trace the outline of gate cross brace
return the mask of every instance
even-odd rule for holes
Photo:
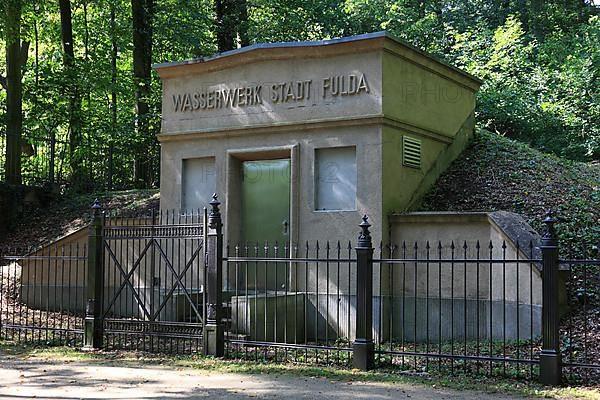
[[[201,316],[190,295],[187,289],[183,283],[182,283],[181,279],[189,269],[199,253],[202,249],[204,245],[200,245],[194,252],[186,263],[185,267],[181,274],[177,274],[167,256],[164,252],[162,248],[156,243],[159,251],[167,266],[171,271],[177,282],[171,288],[169,292],[161,303],[159,307],[152,317],[152,321],[158,316],[160,312],[164,307],[169,299],[171,298],[172,294],[177,286],[180,286],[183,290],[186,298],[190,304],[197,317],[203,322],[203,316]]]
[[[115,304],[117,299],[126,285],[130,287],[134,296],[138,302],[139,305],[142,309],[146,317],[151,321],[151,316],[131,282],[130,279],[148,250],[152,244],[153,240],[150,240],[146,245],[130,271],[126,274],[121,264],[117,259],[116,256],[106,241],[105,242],[105,246],[110,256],[121,273],[124,279],[119,288],[106,309],[103,318],[106,317],[111,307]]]

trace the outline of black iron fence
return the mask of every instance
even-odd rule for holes
[[[549,213],[545,220],[547,231],[539,243],[485,242],[423,242],[379,245],[377,250],[371,244],[368,221],[364,218],[357,244],[346,242],[305,243],[301,246],[275,243],[228,246],[223,265],[225,308],[230,317],[223,320],[225,355],[231,357],[346,364],[362,369],[379,368],[397,368],[421,371],[437,370],[450,373],[461,371],[540,379],[548,384],[597,380],[600,372],[600,339],[598,333],[600,260],[559,260],[554,217]]]
[[[380,300],[375,305],[376,356],[379,364],[419,370],[437,369],[452,372],[459,370],[492,373],[498,372],[504,375],[533,377],[537,373],[542,325],[541,281],[539,274],[541,261],[535,258],[533,241],[524,245],[499,242],[431,243],[413,243],[380,247],[378,258],[374,260],[374,267],[379,279]]]
[[[399,245],[380,245],[375,250],[370,241],[369,226],[366,218],[361,225],[363,230],[356,245],[349,242],[306,243],[302,246],[268,244],[228,247],[224,267],[226,306],[231,317],[226,326],[227,355],[238,357],[264,357],[281,360],[345,363],[364,369],[387,367],[425,371],[433,367],[451,372],[455,369],[531,377],[537,374],[542,333],[542,300],[541,255],[532,242],[523,245],[491,242],[433,243],[403,243]]]
[[[0,182],[17,182],[31,186],[55,185],[61,187],[70,185],[72,172],[70,164],[72,157],[78,157],[80,166],[79,186],[84,189],[110,190],[134,187],[140,183],[135,181],[135,170],[141,168],[146,169],[149,176],[145,179],[156,187],[159,179],[159,149],[157,144],[145,146],[146,158],[143,165],[136,163],[135,155],[132,151],[133,145],[118,145],[92,139],[85,139],[78,146],[75,152],[71,152],[70,143],[63,135],[56,135],[57,129],[53,128],[41,135],[26,135],[21,138],[20,153],[20,171],[17,176],[8,177],[6,170],[6,132],[0,132]]]
[[[87,246],[76,243],[63,246],[50,246],[40,249],[1,249],[0,257],[0,338],[25,343],[42,343],[56,345],[81,346],[83,342],[83,323],[86,288],[84,283],[87,278]]]
[[[352,340],[356,331],[357,287],[357,262],[354,249],[350,243],[327,242],[323,245],[308,242],[301,246],[284,244],[261,244],[227,247],[223,274],[225,278],[224,293],[226,300],[224,307],[228,316],[225,324],[227,356],[251,358],[265,357],[283,361],[307,361],[342,364],[350,363],[352,355]]]
[[[362,369],[386,368],[447,373],[463,372],[540,379],[546,383],[597,381],[600,374],[600,260],[559,260],[554,216],[546,216],[547,231],[540,242],[515,243],[507,241],[420,242],[372,245],[367,217],[361,222],[358,241],[224,245],[219,203],[214,197],[209,213],[164,212],[141,218],[102,217],[97,203],[90,231],[82,235],[83,244],[51,247],[17,256],[14,251],[2,254],[0,329],[2,337],[17,341],[41,341],[99,348],[119,348],[178,353],[201,353],[236,358],[346,365]]]

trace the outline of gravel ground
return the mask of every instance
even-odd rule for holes
[[[35,358],[29,358],[0,354],[0,399],[42,399],[51,400],[98,399],[193,399],[207,398],[229,400],[254,398],[277,399],[403,399],[443,400],[448,399],[514,399],[514,397],[474,392],[448,390],[408,384],[368,383],[333,381],[323,378],[313,378],[282,374],[256,375],[247,375],[211,372],[184,368],[170,368],[157,366],[121,364],[117,362],[99,361],[79,361],[73,362]]]

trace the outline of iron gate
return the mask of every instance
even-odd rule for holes
[[[133,219],[104,217],[102,229],[102,290],[101,321],[105,347],[178,353],[188,353],[200,351],[202,347],[202,334],[205,305],[204,290],[204,231],[200,213],[176,213],[172,212]]]

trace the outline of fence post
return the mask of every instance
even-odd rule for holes
[[[211,209],[208,219],[208,231],[206,247],[206,279],[205,286],[206,290],[207,314],[205,317],[203,335],[203,349],[205,355],[210,355],[219,357],[224,355],[224,330],[222,320],[222,289],[223,245],[222,222],[217,196],[215,193],[211,202],[210,201]]]
[[[542,273],[542,334],[543,338],[542,349],[540,355],[540,379],[541,383],[549,385],[559,385],[561,381],[562,369],[561,362],[559,324],[560,317],[558,296],[559,286],[559,262],[558,239],[555,228],[556,219],[555,219],[552,211],[548,209],[544,221],[547,227],[546,231],[543,237],[541,247],[543,268]]]
[[[84,349],[90,350],[95,349],[99,349],[103,347],[103,323],[101,317],[101,310],[103,283],[103,223],[101,215],[101,206],[97,198],[91,207],[93,211],[93,220],[89,229],[88,244],[88,255],[86,293],[86,305],[84,325]]]
[[[361,231],[359,235],[357,245],[355,249],[357,258],[357,282],[356,331],[356,336],[353,345],[353,367],[362,370],[371,370],[374,366],[374,344],[372,336],[372,315],[373,251],[372,241],[369,229],[368,217],[365,215],[360,225]]]

